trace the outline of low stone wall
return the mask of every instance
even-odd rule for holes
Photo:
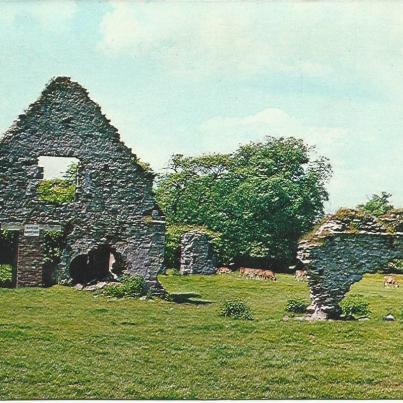
[[[181,274],[215,274],[217,269],[216,266],[216,259],[214,255],[213,249],[206,234],[195,232],[190,232],[182,235],[181,240],[181,248],[180,271]]]
[[[350,289],[351,285],[360,280],[365,273],[370,273],[387,266],[388,262],[398,259],[403,259],[403,238],[402,225],[403,211],[394,211],[385,216],[377,218],[352,210],[342,210],[329,218],[307,239],[299,243],[298,258],[306,267],[308,280],[311,291],[312,304],[308,309],[313,319],[337,318],[340,313],[339,303]]]

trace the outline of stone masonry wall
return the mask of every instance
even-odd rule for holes
[[[216,259],[214,255],[213,249],[206,234],[195,232],[190,232],[182,235],[181,242],[180,273],[185,275],[188,274],[214,274],[216,271]]]
[[[73,259],[79,255],[88,253],[103,244],[120,251],[126,274],[141,274],[155,290],[161,290],[156,277],[163,267],[165,220],[155,202],[152,190],[153,174],[146,171],[137,163],[137,157],[121,141],[117,130],[101,112],[100,107],[90,99],[86,90],[78,84],[65,77],[58,77],[50,82],[39,99],[30,106],[4,135],[0,142],[0,224],[18,224],[22,227],[26,224],[61,225],[66,238],[66,247],[56,274],[58,283],[70,281],[69,266]],[[43,169],[38,166],[39,156],[74,157],[79,160],[78,183],[75,202],[56,205],[40,200],[37,196],[37,187],[43,177]],[[40,285],[39,278],[26,275],[22,272],[24,253],[22,252],[17,270],[20,285]],[[32,264],[31,256],[26,254],[26,265]]]
[[[373,272],[378,269],[385,268],[390,261],[397,259],[403,259],[403,237],[402,226],[403,211],[396,211],[378,219],[353,210],[343,210],[328,218],[309,239],[301,241],[299,245],[298,258],[306,267],[309,285],[311,290],[312,303],[309,309],[313,319],[337,318],[340,312],[338,305],[353,284],[362,279],[363,274]]]

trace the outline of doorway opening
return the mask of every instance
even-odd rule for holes
[[[70,265],[70,274],[73,284],[87,284],[102,281],[112,281],[117,280],[119,276],[123,274],[123,262],[121,257],[114,249],[107,245],[101,245],[91,251],[87,254],[80,255],[73,259]]]
[[[3,230],[0,234],[0,288],[14,288],[16,285],[17,274],[16,272],[17,262],[18,240],[18,232],[5,232]]]

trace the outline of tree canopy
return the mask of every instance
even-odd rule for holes
[[[331,168],[327,159],[323,157],[312,159],[312,149],[298,139],[268,137],[262,142],[253,142],[239,147],[233,154],[209,154],[193,157],[188,157],[178,154],[172,156],[167,172],[158,178],[156,193],[159,204],[166,214],[168,226],[177,225],[195,225],[205,227],[220,234],[219,257],[222,263],[238,262],[244,259],[262,259],[268,264],[287,264],[292,260],[299,237],[311,227],[323,213],[323,203],[329,198],[325,186],[331,174]]]

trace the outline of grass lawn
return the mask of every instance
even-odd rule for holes
[[[282,321],[287,298],[300,297],[308,299],[309,291],[306,284],[296,282],[292,276],[280,274],[278,283],[242,279],[236,274],[218,276],[161,276],[160,280],[169,291],[197,291],[205,299],[215,301],[210,305],[177,304],[164,301],[113,300],[58,285],[49,289],[0,289],[0,399],[223,399],[344,398],[367,399],[386,398],[403,399],[403,321],[385,322],[381,318],[391,310],[399,318],[403,306],[403,288],[383,289],[382,275],[368,275],[350,291],[363,294],[368,298],[372,312],[371,320],[364,322],[314,322]],[[217,316],[220,305],[226,298],[241,297],[248,302],[255,317],[255,321],[239,321]]]

